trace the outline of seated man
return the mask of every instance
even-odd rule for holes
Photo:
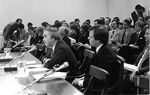
[[[136,60],[136,61],[134,65],[138,67],[138,70],[137,71],[133,71],[131,74],[131,72],[127,72],[125,76],[124,77],[124,93],[127,94],[135,94],[136,92],[135,85],[134,87],[133,81],[132,81],[135,75],[145,75],[143,74],[147,75],[146,74],[149,70],[149,45],[150,47],[149,43],[150,31],[146,31],[144,36],[146,40],[146,44],[143,50],[139,55]]]
[[[96,47],[96,53],[93,59],[93,63],[91,63],[91,64],[103,69],[104,69],[110,73],[109,86],[110,87],[116,82],[119,71],[119,66],[120,66],[117,60],[116,54],[113,51],[107,44],[108,42],[108,32],[104,31],[106,30],[104,29],[93,27],[91,27],[90,30],[88,40],[89,38],[89,41],[90,45]],[[88,84],[89,80],[89,76],[88,72],[89,72],[88,70],[86,76],[85,74],[85,79],[81,81],[79,80],[75,80],[74,83],[76,85],[78,85],[86,87]],[[99,89],[103,87],[104,83],[103,83],[99,80],[95,78],[93,78],[93,86],[92,84],[93,89]],[[90,94],[91,95],[96,95],[96,93],[89,92]],[[98,93],[97,93],[98,95],[100,94]]]
[[[76,59],[73,53],[67,44],[62,40],[61,41],[61,37],[57,30],[53,28],[48,28],[50,29],[45,30],[43,35],[44,37],[43,41],[45,42],[43,43],[47,46],[45,47],[52,48],[52,53],[48,55],[45,56],[45,58],[43,58],[43,64],[46,68],[51,69],[56,65],[58,64],[59,65],[64,64],[62,63],[67,62],[69,63],[69,67],[67,68],[62,69],[61,71],[68,71],[70,72],[66,75],[68,76],[66,77],[71,76],[71,77],[77,75],[79,70],[78,71],[77,63]],[[71,81],[70,79],[69,81]]]

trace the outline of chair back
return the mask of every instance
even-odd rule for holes
[[[90,68],[89,75],[91,75],[91,77],[87,87],[85,91],[83,92],[86,93],[95,93],[91,95],[94,95],[96,93],[102,93],[98,95],[104,95],[105,94],[105,90],[107,90],[108,84],[107,86],[108,82],[107,81],[109,74],[107,71],[101,68],[97,67],[93,65],[91,65]],[[93,77],[103,82],[104,84],[103,88],[101,89],[93,89],[92,85],[93,87],[93,80],[92,82]]]
[[[89,74],[94,77],[100,80],[105,81],[108,74],[109,76],[109,73],[105,70],[101,68],[97,67],[93,65],[91,65],[90,68]]]
[[[92,59],[94,54],[94,52],[90,50],[86,49],[84,51],[84,56],[90,58],[88,59]]]
[[[122,57],[118,55],[117,56],[117,60],[120,65],[118,69],[118,75],[116,76],[118,76],[115,84],[108,88],[105,92],[105,94],[111,93],[115,93],[116,95],[120,94],[118,95],[122,94],[122,88],[123,84],[122,86],[123,80],[123,74],[124,66],[123,68],[125,60],[123,57]]]
[[[134,84],[135,84],[135,86],[137,86],[137,95],[140,95],[140,94],[147,94],[150,93],[149,91],[149,81],[150,80],[149,77],[142,75],[134,77]],[[139,90],[140,88],[143,89],[145,92],[143,93],[140,92],[140,90]],[[145,93],[146,92],[146,93]]]
[[[89,66],[90,63],[94,55],[94,52],[90,50],[86,49],[84,51],[84,58],[80,66],[79,67],[81,74],[84,74]]]

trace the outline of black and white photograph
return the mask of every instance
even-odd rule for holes
[[[150,0],[0,0],[0,95],[149,95],[150,93],[149,83],[150,77],[149,63],[150,45]]]

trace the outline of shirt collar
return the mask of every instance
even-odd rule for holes
[[[96,49],[96,54],[102,46],[104,44],[99,45]]]
[[[138,33],[138,35],[141,33],[141,29]]]
[[[57,43],[56,42],[52,48],[53,52],[55,49],[55,47]]]

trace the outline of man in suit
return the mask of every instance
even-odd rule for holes
[[[150,31],[146,31],[144,36],[146,40],[146,44],[143,50],[139,55],[137,58],[135,63],[133,64],[138,67],[138,71],[128,72],[124,75],[124,94],[135,94],[136,92],[136,87],[134,86],[133,79],[136,75],[146,75],[146,74],[149,70],[149,49],[150,43],[149,45],[150,38],[149,40],[150,36]]]
[[[110,78],[108,79],[109,81],[109,87],[111,87],[116,82],[120,64],[118,63],[116,55],[111,48],[107,45],[108,41],[108,32],[104,31],[106,30],[102,28],[91,27],[90,30],[89,37],[88,37],[90,45],[96,47],[96,53],[93,59],[93,62],[91,64],[103,69],[109,72],[110,74]],[[90,81],[93,81],[93,85],[90,86],[94,87],[92,89],[98,89],[102,88],[104,84],[99,80],[95,78],[94,78]],[[88,73],[89,72],[89,68],[85,76],[85,80],[84,78],[83,83],[75,81],[77,84],[82,85],[86,87],[88,85],[89,81],[89,77],[90,77]],[[88,89],[86,93],[87,94],[91,93],[90,94],[94,95],[98,94],[99,95],[99,93],[96,93],[90,92],[91,89]]]
[[[136,21],[137,22],[139,17],[142,17],[143,19],[143,14],[142,9],[145,8],[140,5],[138,3],[135,7],[135,12],[134,10],[131,14],[131,16],[135,25]]]
[[[123,28],[122,33],[121,31],[118,35],[117,41],[117,45],[120,46],[120,50],[118,52],[119,55],[122,56],[128,63],[130,61],[130,57],[128,57],[129,53],[130,53],[132,52],[128,52],[130,47],[129,46],[131,38],[131,37],[135,31],[134,30],[134,29],[130,27],[130,23],[131,24],[129,20],[127,19],[126,18],[123,22],[123,26],[124,30]]]
[[[125,58],[127,62],[128,63],[132,64],[135,63],[135,60],[138,54],[140,54],[142,52],[146,42],[145,40],[144,33],[145,35],[145,31],[141,30],[143,29],[143,23],[142,23],[138,21],[138,22],[135,23],[135,31],[131,36],[131,38],[128,45],[124,47],[121,48],[119,54]]]
[[[135,33],[133,33],[133,36],[132,34],[131,39],[129,43],[131,43],[129,45],[132,49],[134,52],[134,54],[140,54],[143,50],[144,47],[146,43],[144,35],[145,35],[145,31],[143,31],[143,25],[144,27],[143,23],[142,23],[138,21],[138,22],[135,23]]]
[[[129,44],[131,37],[135,31],[134,30],[133,28],[130,28],[131,23],[130,22],[128,19],[125,19],[123,22],[123,28],[122,32],[119,33],[117,41],[120,43],[117,43],[121,45],[119,46],[125,46],[129,45]]]
[[[61,65],[65,62],[68,62],[69,63],[69,67],[67,68],[62,69],[61,71],[68,71],[70,72],[66,75],[69,76],[73,76],[77,75],[79,70],[78,71],[77,63],[76,59],[73,53],[69,47],[61,38],[60,33],[59,35],[58,30],[52,28],[48,28],[50,29],[45,30],[43,35],[44,37],[44,39],[43,40],[46,46],[46,47],[51,48],[52,48],[52,54],[46,55],[48,56],[43,59],[43,63],[44,67],[49,68],[47,69],[51,69],[56,65]]]

